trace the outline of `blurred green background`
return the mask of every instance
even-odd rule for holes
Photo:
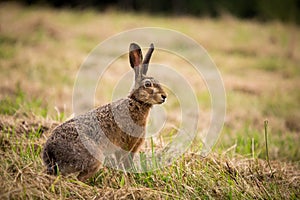
[[[231,0],[212,0],[208,1],[204,0],[187,0],[185,1],[177,0],[106,0],[102,1],[98,0],[84,0],[86,1],[75,0],[22,0],[17,1],[29,5],[50,5],[58,8],[65,7],[70,7],[79,9],[86,8],[92,8],[98,10],[104,10],[108,8],[112,8],[129,11],[154,13],[166,15],[184,15],[203,16],[218,17],[225,13],[229,13],[234,16],[241,18],[247,18],[249,19],[254,18],[262,20],[278,19],[285,22],[291,22],[300,23],[300,0],[288,0],[284,1],[278,0],[251,0],[247,1]]]

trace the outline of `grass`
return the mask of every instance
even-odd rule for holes
[[[17,85],[16,90],[14,94],[10,96],[7,96],[0,100],[0,114],[3,115],[13,115],[17,113],[20,109],[21,107],[23,112],[30,112],[34,113],[43,117],[47,117],[47,108],[43,103],[41,99],[36,98],[30,99],[25,93],[25,92],[20,89],[20,85]]]
[[[191,152],[187,153],[169,166],[156,171],[137,174],[131,174],[122,172],[107,168],[103,169],[86,183],[78,182],[75,176],[61,177],[46,176],[40,155],[43,143],[49,132],[56,124],[35,116],[27,117],[9,117],[5,124],[1,124],[1,155],[0,172],[2,179],[0,187],[1,191],[1,199],[34,199],[38,198],[53,199],[61,198],[66,199],[117,198],[173,199],[192,199],[231,198],[248,199],[257,198],[261,199],[270,198],[296,198],[299,194],[299,178],[295,166],[288,163],[284,164],[276,161],[271,161],[272,171],[269,170],[267,161],[255,158],[250,158],[242,156],[236,156],[230,159],[227,154],[213,154],[206,158],[200,157],[197,153]]]
[[[6,29],[0,29],[0,153],[1,157],[0,166],[0,199],[150,199],[298,199],[300,195],[300,168],[299,164],[300,118],[300,97],[297,90],[300,86],[300,70],[298,66],[300,59],[300,29],[296,26],[272,22],[243,21],[227,16],[219,19],[182,17],[152,16],[144,14],[122,13],[112,10],[101,13],[92,10],[74,11],[66,9],[58,10],[47,8],[24,7],[10,3],[2,3],[0,7],[0,26]],[[227,95],[227,114],[225,124],[213,154],[205,158],[199,156],[199,137],[193,144],[190,150],[169,166],[157,171],[137,174],[125,173],[105,168],[85,183],[79,182],[74,175],[66,177],[54,177],[46,175],[40,155],[42,147],[53,128],[72,114],[72,90],[77,71],[88,53],[100,42],[112,35],[128,29],[146,26],[159,26],[180,31],[190,36],[206,48],[222,73]],[[193,77],[193,72],[185,69],[186,64],[174,56],[159,52],[153,57],[153,61],[159,63],[167,63],[191,78],[190,83],[199,89],[196,93],[200,108],[199,133],[209,125],[211,102],[205,84]],[[97,104],[101,105],[109,101],[116,80],[129,70],[127,57],[122,57],[113,64],[102,81],[107,86],[97,96]],[[170,114],[164,137],[171,138],[178,120],[179,104],[171,93],[165,108]],[[266,145],[264,123],[268,119],[268,149]],[[155,143],[152,147],[159,148]]]

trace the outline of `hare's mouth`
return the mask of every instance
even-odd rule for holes
[[[162,100],[162,101],[158,103],[161,104],[165,103],[166,100]]]
[[[166,100],[167,99],[162,99],[160,103],[161,104],[165,102]]]

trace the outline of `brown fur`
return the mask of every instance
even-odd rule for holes
[[[129,164],[129,155],[133,156],[144,142],[145,130],[148,115],[152,105],[163,103],[166,97],[166,93],[163,90],[158,81],[151,77],[146,76],[148,65],[153,49],[152,44],[146,56],[147,60],[142,63],[142,54],[139,46],[135,44],[131,44],[129,54],[131,66],[134,70],[135,74],[135,86],[127,98],[120,99],[111,103],[97,108],[82,115],[80,115],[62,124],[55,128],[45,144],[42,157],[47,168],[48,174],[58,174],[59,172],[64,175],[72,173],[79,172],[78,179],[83,181],[92,176],[101,168],[104,158],[108,155],[114,154],[118,162],[125,165]]]

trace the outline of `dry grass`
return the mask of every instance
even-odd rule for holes
[[[263,23],[252,21],[242,21],[228,16],[218,19],[183,17],[167,17],[130,13],[122,13],[111,10],[101,13],[90,10],[83,11],[55,10],[48,8],[30,8],[8,3],[0,3],[0,144],[0,174],[2,179],[0,183],[0,199],[124,199],[196,199],[200,198],[277,199],[297,199],[300,195],[299,143],[300,97],[298,90],[300,86],[300,49],[300,27],[274,22]],[[126,174],[108,169],[103,170],[87,183],[78,182],[74,176],[66,177],[52,177],[45,174],[40,155],[41,148],[52,128],[71,115],[72,90],[77,71],[88,53],[100,42],[114,34],[134,27],[160,26],[180,31],[190,36],[206,48],[219,68],[225,83],[227,98],[227,115],[225,124],[214,154],[205,159],[198,156],[198,152],[192,150],[170,166],[158,171],[142,174]],[[107,86],[104,91],[97,96],[97,103],[102,104],[110,100],[114,84],[123,73],[130,70],[126,58],[120,58],[108,72],[103,81]],[[211,104],[208,92],[201,80],[194,79],[193,72],[188,70],[184,74],[190,78],[191,84],[199,89],[196,94],[202,111],[199,132],[206,128],[209,123]],[[158,53],[153,58],[156,63],[166,63],[179,69],[184,67],[186,63],[171,55]],[[265,160],[266,153],[263,136],[263,120],[269,119],[269,148],[272,170],[271,172]],[[177,104],[170,99],[166,108],[176,110]],[[170,123],[175,123],[179,120],[175,112],[170,117]]]
[[[116,199],[163,199],[167,198],[176,199],[215,198],[256,198],[260,199],[271,198],[282,199],[299,197],[300,191],[299,185],[300,183],[299,168],[292,164],[275,161],[271,161],[272,171],[268,166],[266,161],[238,156],[230,159],[226,153],[221,155],[213,154],[206,158],[202,158],[195,153],[187,153],[173,164],[158,171],[139,174],[126,174],[106,168],[102,170],[93,178],[86,183],[79,182],[74,176],[64,177],[60,176],[56,177],[45,174],[40,154],[42,145],[49,134],[52,127],[56,124],[34,116],[24,116],[20,115],[9,117],[1,116],[0,133],[1,158],[0,169],[2,180],[0,185],[1,199]]]

